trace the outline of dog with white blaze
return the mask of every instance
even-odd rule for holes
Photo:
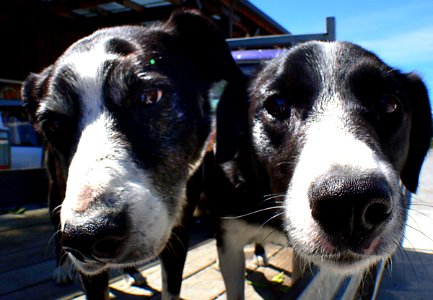
[[[417,190],[419,173],[431,139],[431,109],[426,88],[421,79],[413,73],[406,74],[389,66],[372,53],[354,44],[342,42],[309,42],[292,48],[266,64],[249,83],[245,80],[227,87],[218,107],[216,160],[208,175],[207,192],[214,213],[219,217],[217,239],[220,264],[227,290],[228,299],[243,299],[245,266],[243,248],[245,244],[273,242],[291,246],[305,262],[315,264],[332,272],[349,275],[367,270],[381,260],[390,258],[401,242],[408,209],[402,194],[401,182],[411,193]]]
[[[66,192],[60,211],[60,234],[63,248],[79,271],[87,297],[92,300],[108,298],[108,269],[113,268],[128,268],[160,255],[163,268],[163,299],[176,299],[179,295],[188,240],[188,227],[198,196],[196,191],[186,189],[203,157],[211,128],[211,115],[209,92],[214,83],[224,80],[229,81],[240,74],[225,41],[215,25],[195,11],[180,11],[174,13],[167,22],[146,27],[138,26],[125,26],[102,29],[70,46],[58,60],[39,74],[30,74],[23,86],[23,94],[26,106],[37,128],[45,137],[66,180]]]

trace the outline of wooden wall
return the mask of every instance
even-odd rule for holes
[[[44,27],[32,24],[23,24],[16,21],[9,20],[5,22],[0,22],[0,78],[21,81],[25,79],[30,72],[38,72],[56,60],[70,44],[79,38],[87,34],[87,32],[67,31],[53,27]]]

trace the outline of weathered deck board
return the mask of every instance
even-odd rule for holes
[[[47,209],[35,209],[33,210],[29,210],[22,214],[6,214],[1,216],[0,229],[0,233],[5,231],[12,230],[20,228],[31,227],[42,224],[47,224],[47,220],[49,220],[49,214]]]
[[[55,265],[53,242],[49,243],[54,231],[48,219],[48,214],[46,208],[27,212],[23,215],[6,215],[0,216],[0,226],[1,230],[0,239],[0,298],[13,299],[84,299],[78,282],[71,286],[56,286],[51,280],[51,275]],[[203,242],[189,251],[184,272],[184,279],[181,297],[185,299],[213,299],[224,296],[224,287],[217,261],[216,242],[212,239]],[[280,295],[285,289],[277,290],[274,286],[288,286],[293,283],[288,279],[291,271],[288,267],[284,276],[283,283],[272,282],[272,277],[284,271],[284,266],[274,267],[283,261],[284,252],[279,245],[266,245],[266,251],[271,263],[271,267],[258,266],[253,254],[254,249],[252,245],[246,248],[247,266],[250,284],[246,284],[246,292],[249,297],[261,299],[259,292],[263,294],[268,289],[268,294]],[[152,265],[140,268],[141,274],[146,278],[146,285],[140,287],[132,286],[125,280],[126,276],[118,275],[111,280],[110,290],[113,297],[119,299],[134,299],[141,297],[156,299],[160,298],[161,282],[160,266],[157,262]]]

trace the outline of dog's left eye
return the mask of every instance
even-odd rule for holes
[[[390,95],[383,95],[380,100],[379,104],[379,108],[382,113],[387,114],[391,114],[395,112],[399,109],[400,102],[397,96],[388,94]]]
[[[272,115],[275,118],[281,120],[288,118],[290,115],[290,107],[288,102],[286,99],[280,98],[276,97],[278,98],[271,98],[265,101],[264,106],[268,113]]]
[[[163,95],[163,91],[159,89],[151,89],[153,90],[148,90],[141,93],[139,97],[140,102],[145,104],[148,105],[156,103],[161,99]]]

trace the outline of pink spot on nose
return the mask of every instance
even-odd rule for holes
[[[87,210],[95,197],[95,193],[93,188],[91,187],[92,186],[84,185],[81,189],[77,199],[76,200],[76,204],[73,209],[77,212],[83,212]]]
[[[373,254],[379,244],[380,240],[380,237],[376,237],[370,244],[368,248],[364,250],[364,254],[371,255]]]
[[[319,242],[322,248],[325,253],[332,253],[335,249],[335,248],[326,238],[320,237],[319,238]]]

